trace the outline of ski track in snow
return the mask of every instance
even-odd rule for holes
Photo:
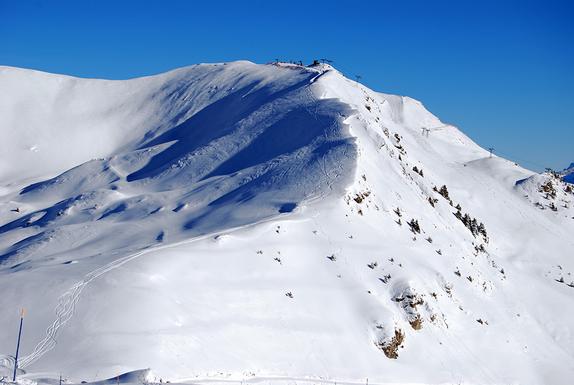
[[[58,298],[58,304],[55,311],[57,316],[55,321],[47,328],[45,338],[37,344],[32,353],[19,360],[19,367],[24,368],[34,363],[45,354],[54,348],[56,344],[56,339],[58,332],[72,317],[81,294],[84,289],[89,283],[103,275],[152,250],[146,249],[144,250],[120,259],[111,262],[86,274],[83,279],[75,284]]]
[[[82,292],[88,284],[105,274],[120,267],[129,262],[151,252],[154,252],[187,244],[205,239],[211,237],[216,237],[222,234],[229,233],[248,227],[259,225],[271,221],[276,221],[278,218],[272,217],[250,224],[244,225],[214,233],[195,237],[171,244],[163,245],[155,247],[148,247],[135,253],[113,261],[86,274],[83,279],[75,284],[58,298],[58,304],[55,309],[56,318],[52,324],[46,329],[46,336],[35,347],[32,353],[19,359],[18,362],[18,368],[23,369],[31,365],[55,347],[57,343],[56,338],[59,331],[73,316]],[[14,360],[11,356],[4,356],[7,358]]]

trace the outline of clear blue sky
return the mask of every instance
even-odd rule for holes
[[[308,61],[324,57],[334,60],[337,68],[349,76],[362,75],[365,84],[378,91],[406,95],[419,99],[442,120],[456,125],[484,147],[494,146],[500,154],[515,160],[530,168],[539,170],[546,166],[561,170],[574,160],[574,1],[464,1],[312,1],[278,0],[256,1],[106,1],[48,1],[0,0],[0,64],[81,76],[120,79],[155,73],[200,62],[217,62],[244,59],[262,63],[275,59]]]

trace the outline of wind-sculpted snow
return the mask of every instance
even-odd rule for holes
[[[157,382],[158,377],[180,383],[244,382],[365,384],[402,383],[569,384],[574,375],[574,262],[572,258],[574,222],[574,190],[561,173],[534,173],[482,149],[452,124],[443,123],[412,98],[376,93],[326,65],[302,66],[282,63],[263,65],[236,63],[194,66],[151,77],[124,81],[84,80],[10,68],[0,68],[0,148],[0,331],[0,374],[10,371],[19,307],[28,308],[19,363],[29,381],[54,384],[59,373],[75,382],[102,383]]]
[[[147,226],[138,243],[146,246],[158,242],[159,233],[172,241],[256,222],[277,214],[294,211],[303,201],[326,197],[334,191],[340,195],[353,176],[355,164],[355,144],[342,120],[351,113],[346,105],[334,99],[319,99],[312,90],[312,81],[322,73],[315,70],[298,68],[262,67],[244,63],[215,66],[209,71],[203,66],[177,71],[168,76],[130,81],[138,90],[144,88],[149,94],[147,100],[138,95],[134,109],[152,108],[166,117],[157,126],[149,125],[136,136],[133,132],[123,136],[135,138],[134,142],[112,143],[108,148],[122,148],[109,157],[85,162],[53,178],[27,185],[12,199],[34,207],[0,227],[0,235],[12,231],[26,234],[15,244],[6,246],[0,261],[13,266],[34,257],[27,254],[24,245],[37,243],[39,234],[55,234],[49,230],[85,226],[77,233],[77,242],[82,242],[82,233],[94,227],[102,228],[111,235],[120,227],[135,222]],[[102,87],[118,87],[115,82],[85,81],[99,93]],[[200,88],[210,84],[207,95]],[[90,87],[75,86],[88,93]],[[74,79],[74,83],[82,84],[82,80]],[[126,103],[120,95],[118,103]]]

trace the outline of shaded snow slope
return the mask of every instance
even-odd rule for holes
[[[563,180],[568,183],[574,184],[574,163],[570,163],[572,164],[563,172]]]
[[[330,66],[257,65],[241,62],[189,67],[153,77],[117,82],[77,79],[8,68],[1,69],[0,82],[11,85],[12,98],[0,99],[2,135],[17,145],[3,156],[0,244],[1,327],[0,346],[13,346],[18,306],[29,308],[20,362],[31,382],[61,372],[73,380],[96,380],[147,367],[166,380],[186,382],[319,378],[338,382],[403,383],[569,383],[574,373],[574,285],[572,189],[553,175],[539,175],[486,152],[453,126],[443,123],[412,98],[376,93],[344,77]],[[44,107],[18,121],[18,116],[42,100]],[[92,129],[102,133],[102,145],[90,146]],[[11,130],[11,120],[27,129]],[[71,135],[59,149],[54,145]]]
[[[0,227],[0,234],[6,234],[0,245],[5,250],[0,256],[0,262],[21,268],[48,256],[61,255],[69,245],[65,240],[73,233],[74,243],[92,245],[75,253],[74,258],[126,248],[133,249],[251,223],[276,214],[293,211],[302,201],[324,197],[333,191],[341,193],[353,176],[355,145],[341,119],[350,112],[347,106],[333,99],[318,99],[309,85],[322,73],[316,70],[271,67],[239,62],[225,65],[199,65],[155,77],[118,82],[84,80],[32,73],[31,78],[44,77],[44,83],[55,83],[61,90],[40,96],[45,99],[54,98],[51,110],[37,120],[45,122],[78,113],[69,105],[59,106],[58,100],[77,90],[79,99],[87,99],[85,108],[78,115],[98,116],[109,109],[113,99],[109,92],[118,93],[117,107],[99,123],[104,129],[90,127],[54,124],[46,130],[59,141],[43,143],[44,150],[38,147],[37,155],[62,161],[38,161],[44,173],[51,173],[60,165],[83,157],[87,161],[52,178],[24,186],[18,193],[6,194],[4,209],[20,210],[4,217]],[[26,167],[15,171],[22,181],[33,178],[38,170],[18,159],[34,156],[23,150],[4,156],[4,164]],[[76,143],[75,137],[81,138],[84,129],[106,136],[106,130],[114,135],[101,140],[106,144],[100,149],[93,145],[88,134],[85,142]],[[25,141],[29,132],[5,124],[6,135],[16,144]],[[140,116],[125,127],[118,123],[117,114],[136,114],[143,110],[145,123]],[[87,160],[90,155],[111,153],[109,157]],[[28,131],[43,130],[42,126],[30,125]],[[68,153],[66,146],[78,148],[78,152]],[[113,235],[120,231],[125,235],[119,238]],[[102,107],[98,96],[107,100]],[[18,77],[25,77],[21,71],[15,70]],[[9,110],[19,110],[8,103]],[[5,76],[12,81],[11,71]]]

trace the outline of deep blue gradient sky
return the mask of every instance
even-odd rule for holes
[[[274,59],[310,61],[314,58],[326,57],[335,61],[335,66],[350,77],[360,73],[365,84],[378,91],[406,95],[419,99],[444,121],[456,125],[484,147],[492,146],[502,155],[517,161],[526,167],[538,170],[548,167],[562,169],[574,160],[574,1],[417,1],[297,1],[293,0],[241,1],[107,1],[46,1],[0,0],[0,64],[79,76],[121,79],[156,73],[200,62],[218,62],[244,59],[264,63]]]

